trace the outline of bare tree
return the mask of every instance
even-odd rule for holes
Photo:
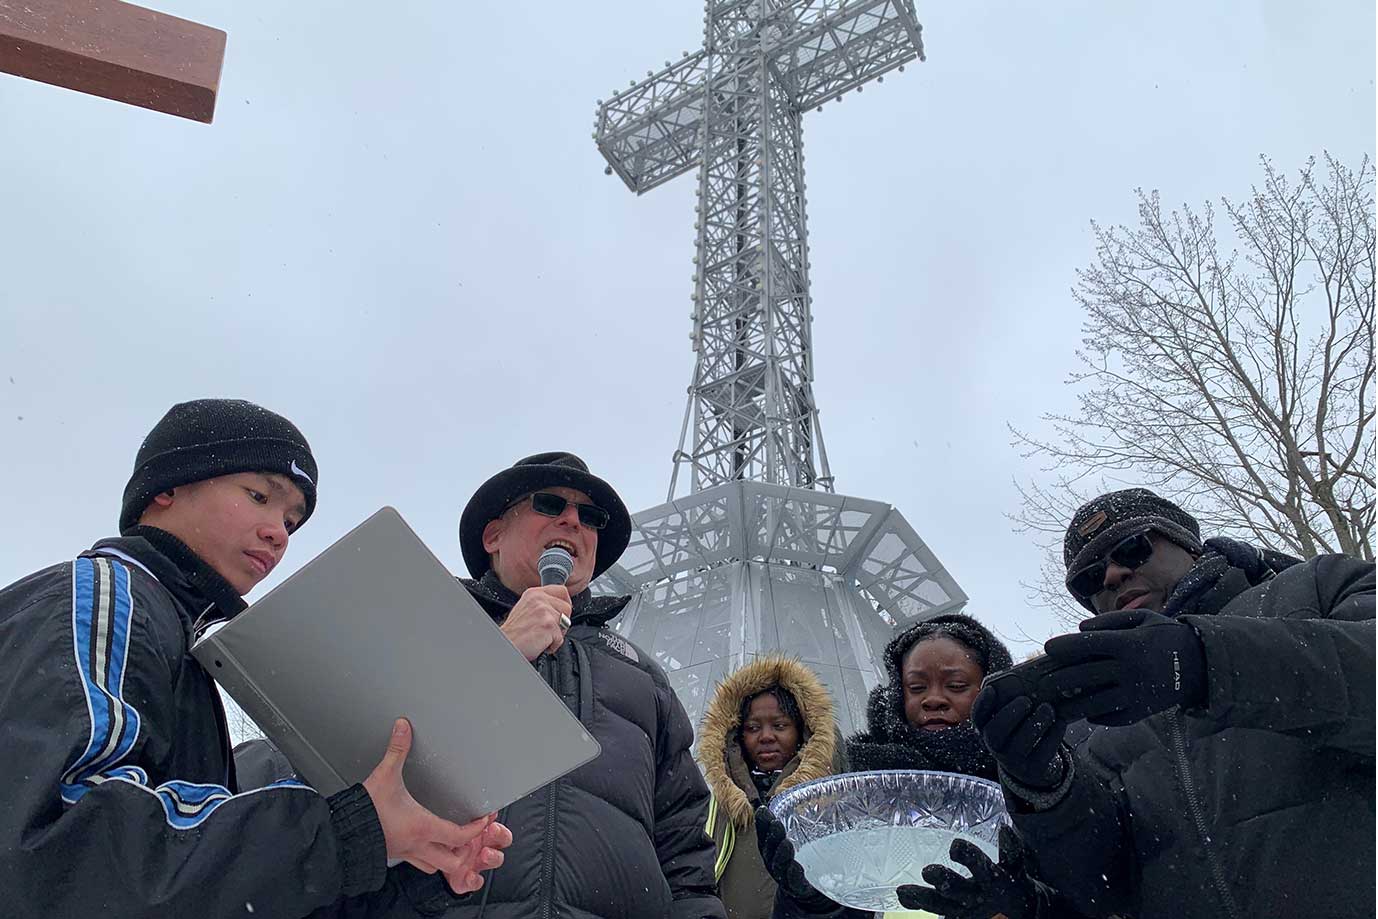
[[[1201,520],[1204,534],[1234,536],[1305,557],[1334,551],[1374,559],[1374,314],[1375,300],[1374,168],[1367,157],[1353,170],[1326,154],[1323,177],[1312,159],[1292,182],[1262,157],[1263,181],[1243,202],[1221,201],[1231,231],[1230,254],[1222,258],[1212,205],[1163,214],[1158,193],[1139,192],[1138,225],[1106,228],[1093,223],[1097,252],[1072,292],[1087,313],[1078,369],[1068,381],[1079,389],[1076,413],[1043,415],[1053,432],[1046,440],[1011,429],[1026,455],[1045,459],[1045,481],[1020,484],[1024,507],[1013,517],[1017,531],[1029,533],[1049,550],[1039,579],[1025,584],[1035,599],[1059,609],[1067,622],[1085,616],[1064,594],[1061,543],[1067,520],[1081,502],[1111,488],[1143,485],[1178,501]]]
[[[234,701],[228,694],[221,690],[221,696],[224,706],[232,745],[237,745],[248,740],[259,739],[265,736],[262,730]]]

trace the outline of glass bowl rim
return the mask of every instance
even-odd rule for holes
[[[921,777],[941,777],[946,781],[959,780],[970,783],[979,788],[985,786],[997,793],[1002,809],[1004,809],[1004,796],[1002,787],[998,782],[978,776],[935,770],[884,769],[837,773],[797,785],[775,796],[767,805],[774,816],[784,822],[786,807],[818,787],[845,778],[853,778],[861,776],[871,776],[904,775],[917,779]],[[1004,819],[1009,819],[1007,811]]]

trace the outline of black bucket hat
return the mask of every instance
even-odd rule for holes
[[[483,546],[482,533],[487,524],[525,495],[546,488],[563,486],[584,492],[593,503],[609,512],[609,522],[598,534],[598,544],[592,577],[596,578],[617,562],[628,544],[631,531],[630,516],[622,500],[608,483],[590,473],[586,462],[572,453],[557,451],[528,456],[488,479],[472,496],[461,515],[459,533],[461,552],[471,576],[479,579],[490,567],[490,558]]]

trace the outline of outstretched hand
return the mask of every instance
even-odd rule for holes
[[[784,911],[792,915],[802,915],[831,912],[838,908],[838,904],[816,889],[806,878],[802,867],[796,859],[794,847],[787,837],[784,826],[767,807],[761,806],[755,812],[755,822],[758,847],[766,870],[777,885],[779,893],[790,900]],[[781,916],[781,910],[777,908],[776,916]]]
[[[482,886],[484,880],[479,872],[500,866],[504,858],[502,850],[511,844],[512,836],[506,827],[495,821],[496,814],[485,815],[461,826],[437,816],[420,805],[407,790],[401,773],[412,744],[411,724],[400,717],[395,723],[385,755],[363,783],[371,799],[383,830],[388,860],[405,860],[427,874],[441,871],[453,892],[461,894],[471,892]]]
[[[922,876],[933,888],[905,884],[897,889],[898,899],[904,908],[926,910],[949,919],[987,919],[1000,913],[1009,919],[1033,919],[1037,913],[1037,888],[1027,869],[1027,852],[1022,841],[1009,825],[1003,825],[999,834],[999,863],[992,862],[977,846],[964,839],[955,839],[949,848],[952,860],[966,867],[972,875],[969,879],[945,866],[934,864],[923,867]]]
[[[1059,751],[1068,725],[1050,703],[1037,701],[1026,695],[1017,695],[1007,700],[1001,698],[994,686],[988,686],[980,692],[971,709],[972,721],[979,731],[987,748],[1010,777],[1031,788],[1053,788],[1065,777]]]
[[[1095,724],[1124,726],[1176,705],[1190,708],[1205,704],[1207,693],[1207,670],[1202,643],[1192,626],[1147,609],[1126,609],[1093,617],[1081,623],[1079,632],[1051,638],[1044,646],[1049,658],[1060,666],[1043,680],[1047,690],[1066,700],[1058,703],[1059,714],[1068,721],[1083,718]]]

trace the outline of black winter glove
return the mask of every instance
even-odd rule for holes
[[[839,905],[810,884],[806,878],[802,866],[796,861],[794,847],[787,838],[784,826],[770,811],[768,807],[762,806],[755,811],[755,823],[758,846],[765,868],[778,887],[774,918],[779,919],[831,914],[839,909]]]
[[[1095,724],[1119,726],[1131,724],[1178,704],[1188,708],[1203,706],[1207,699],[1207,676],[1204,649],[1193,627],[1150,610],[1136,609],[1106,613],[1081,622],[1079,633],[1054,637],[1044,644],[1046,652],[1060,666],[1040,683],[1041,690],[1059,695],[1058,714],[1069,720],[1084,718]]]
[[[980,692],[971,709],[971,719],[981,733],[984,743],[1006,773],[1015,780],[1031,788],[1048,790],[1055,787],[1064,779],[1064,767],[1059,750],[1068,725],[1050,703],[1039,703],[1025,694],[1003,700],[995,686],[988,686]]]
[[[973,877],[967,878],[945,866],[935,864],[924,867],[921,874],[933,889],[915,885],[905,885],[896,889],[901,905],[907,909],[923,909],[949,919],[987,919],[1000,913],[1009,919],[1034,919],[1038,914],[1038,890],[1026,867],[1027,852],[1022,841],[1009,825],[1003,825],[999,833],[999,864],[993,863],[986,854],[967,840],[955,839],[950,846],[950,858],[969,869]]]

